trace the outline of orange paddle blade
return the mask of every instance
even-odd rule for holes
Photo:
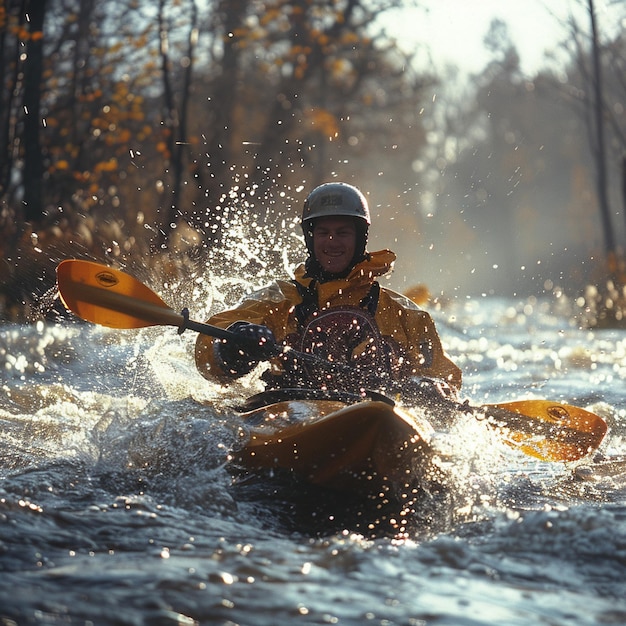
[[[601,417],[582,408],[547,400],[523,400],[513,402],[485,405],[491,423],[500,427],[507,431],[506,443],[531,456],[547,461],[574,461],[579,460],[598,448],[607,432],[607,424]],[[511,414],[520,414],[520,421],[511,418]],[[508,412],[500,418],[498,409]]]
[[[108,327],[129,329],[161,324],[180,326],[184,321],[183,316],[174,311],[155,293],[142,283],[122,271],[94,262],[79,260],[64,260],[57,266],[57,280],[60,296],[66,308],[85,320]]]

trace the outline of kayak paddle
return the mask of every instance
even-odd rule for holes
[[[188,329],[217,338],[242,342],[241,337],[226,329],[190,320],[186,309],[177,314],[154,292],[144,284],[124,272],[95,262],[70,259],[61,262],[57,268],[57,281],[61,299],[66,308],[85,320],[111,328],[130,329],[159,325],[177,326],[180,333]],[[579,407],[546,400],[528,400],[484,405],[473,407],[466,403],[460,403],[429,393],[426,399],[441,408],[472,414],[495,427],[506,443],[532,456],[545,461],[576,461],[597,449],[606,434],[607,424],[601,417]],[[295,357],[319,360],[316,356],[289,350]]]

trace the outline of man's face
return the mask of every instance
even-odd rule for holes
[[[337,216],[320,218],[316,220],[313,230],[313,251],[316,259],[323,270],[332,274],[340,274],[348,268],[355,254],[356,242],[356,229],[353,218]]]

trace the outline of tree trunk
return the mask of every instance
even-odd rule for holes
[[[23,182],[24,189],[25,221],[36,223],[40,222],[44,216],[43,184],[44,164],[41,150],[40,133],[42,126],[40,114],[41,88],[41,82],[43,71],[43,30],[46,0],[33,0],[28,7],[29,19],[29,38],[27,48],[27,60],[25,66],[23,103],[25,112],[23,136],[24,142],[24,159]]]
[[[593,0],[588,0],[588,7],[591,24],[593,71],[594,105],[595,132],[597,144],[596,163],[597,190],[605,243],[605,250],[609,259],[616,254],[616,245],[612,226],[608,195],[608,189],[604,120],[603,91],[601,62],[596,20]]]
[[[198,12],[195,0],[191,0],[191,12],[187,51],[188,63],[184,72],[183,81],[180,97],[180,105],[177,106],[170,74],[170,63],[168,39],[169,35],[164,13],[165,0],[160,0],[158,14],[161,62],[164,92],[164,108],[165,126],[168,134],[166,138],[171,172],[171,192],[168,197],[168,206],[160,209],[161,218],[157,233],[156,249],[164,249],[168,246],[172,231],[180,220],[181,212],[179,208],[185,160],[185,154],[187,150],[187,131],[188,109],[190,97],[194,54],[197,37],[197,24]]]

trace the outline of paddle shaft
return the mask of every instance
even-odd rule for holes
[[[258,341],[223,328],[190,320],[187,309],[178,314],[147,286],[121,271],[95,262],[69,259],[61,262],[57,268],[58,289],[65,307],[85,320],[113,328],[139,328],[152,325],[167,325],[177,327],[179,334],[188,329],[225,341],[237,343],[254,358],[268,359],[274,357],[289,358],[308,362],[334,373],[347,372],[352,375],[355,381],[359,381],[359,370],[351,365],[331,362],[323,358],[286,347],[260,352]],[[555,461],[579,459],[598,447],[606,433],[607,425],[600,417],[577,407],[544,400],[529,400],[474,407],[443,396],[434,382],[426,379],[397,383],[380,379],[381,391],[406,397],[408,392],[423,406],[433,411],[468,413],[507,433],[505,441],[538,458]],[[373,393],[359,385],[358,395],[368,397]]]

